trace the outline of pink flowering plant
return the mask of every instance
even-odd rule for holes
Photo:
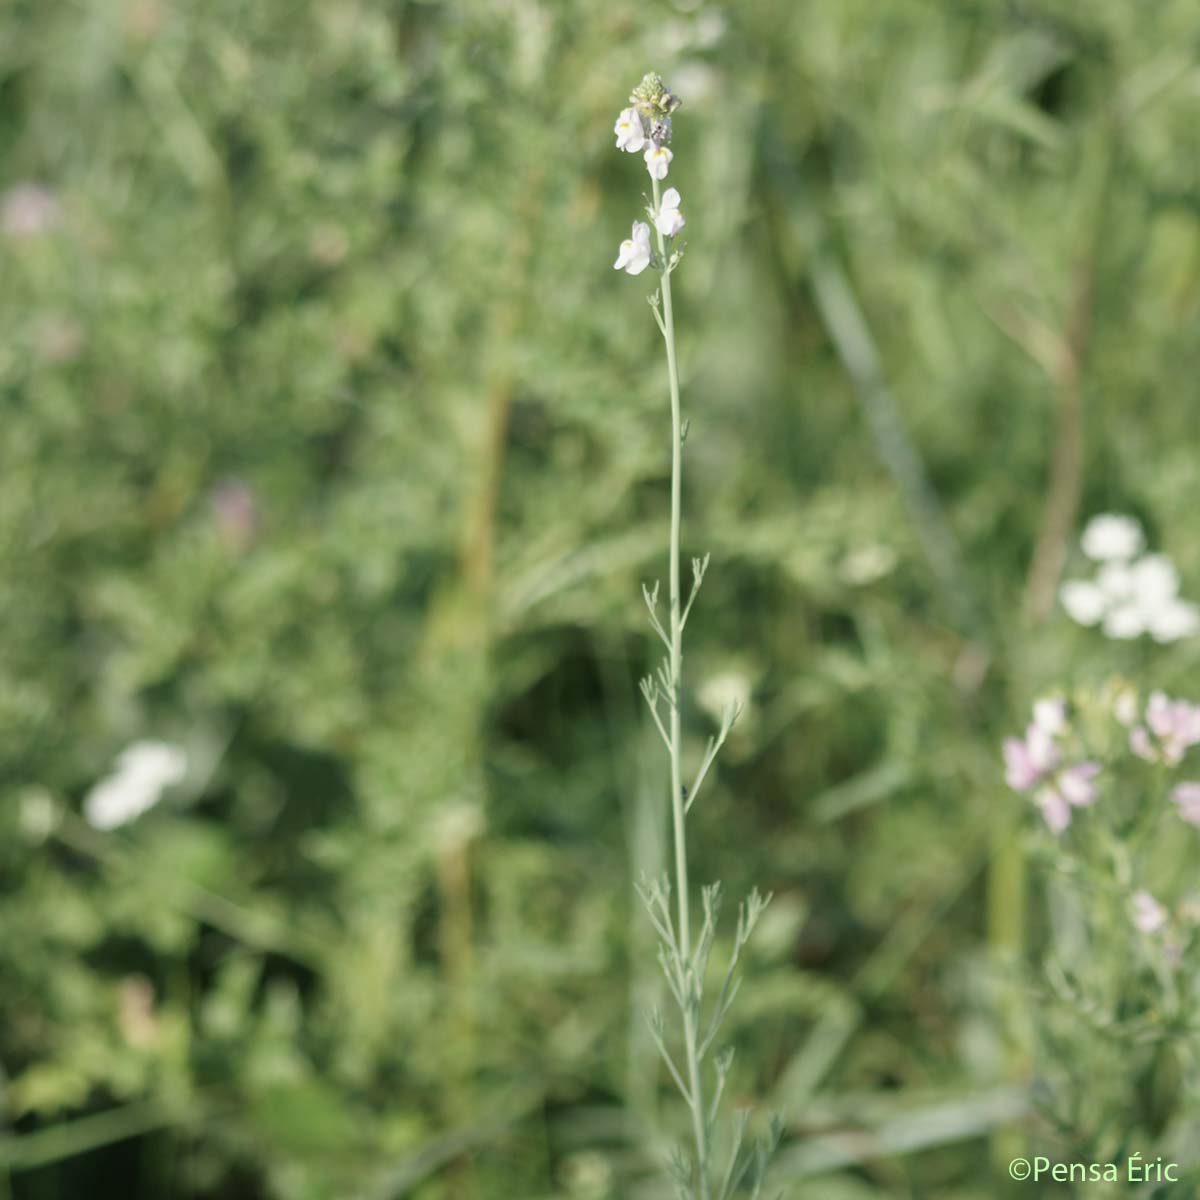
[[[710,960],[717,937],[721,895],[719,882],[702,888],[699,928],[694,930],[687,850],[687,818],[739,713],[737,703],[728,705],[695,773],[685,785],[683,774],[682,634],[707,570],[709,557],[692,559],[692,582],[685,602],[681,584],[682,465],[687,426],[682,417],[671,280],[684,252],[676,239],[686,225],[681,194],[675,186],[661,188],[672,167],[673,116],[682,101],[652,72],[634,90],[614,125],[617,150],[641,156],[652,188],[644,210],[647,221],[633,221],[630,237],[621,242],[613,267],[634,277],[653,267],[659,280],[648,300],[664,344],[671,417],[671,504],[666,607],[660,607],[658,583],[642,587],[651,627],[666,652],[657,671],[643,679],[640,687],[669,759],[669,805],[673,834],[674,875],[642,883],[641,895],[659,940],[659,960],[675,1009],[673,1021],[657,1010],[648,1014],[651,1032],[667,1072],[687,1104],[690,1128],[689,1145],[675,1149],[668,1167],[679,1200],[728,1200],[737,1195],[761,1196],[767,1164],[780,1138],[782,1125],[774,1118],[764,1136],[752,1141],[747,1138],[748,1111],[738,1111],[728,1143],[718,1154],[718,1114],[733,1060],[733,1050],[720,1047],[718,1038],[741,981],[736,971],[743,950],[769,898],[754,890],[740,906],[732,947],[715,994],[707,989]]]
[[[1062,699],[1049,698],[1038,701],[1034,706],[1033,717],[1022,738],[1011,737],[1004,740],[1003,749],[1008,785],[1018,792],[1031,793],[1049,828],[1055,834],[1061,833],[1070,825],[1072,808],[1092,805],[1097,795],[1095,780],[1101,765],[1091,760],[1071,761],[1066,703]]]
[[[1039,967],[1028,980],[1035,1104],[1050,1121],[1060,1149],[1096,1162],[1116,1161],[1130,1144],[1145,1155],[1154,1146],[1184,1162],[1196,1158],[1181,1148],[1194,1133],[1200,1091],[1183,1083],[1200,1059],[1200,878],[1195,867],[1200,846],[1200,705],[1155,690],[1143,695],[1125,681],[1115,680],[1103,687],[1039,699],[1023,732],[1003,740],[1002,755],[1007,786],[1029,802],[1036,816],[1031,827],[1032,857],[1043,869],[1046,923]]]

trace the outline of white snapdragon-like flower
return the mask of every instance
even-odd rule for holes
[[[644,153],[644,159],[648,171],[652,178],[659,180],[665,179],[668,174],[669,165],[673,158],[673,153],[667,146],[654,143],[651,143]]]
[[[650,233],[649,226],[643,222],[633,222],[631,238],[621,242],[618,256],[614,264],[614,269],[622,269],[631,275],[639,275],[651,262]]]
[[[655,219],[655,223],[658,230],[664,237],[674,237],[685,226],[686,222],[680,210],[681,197],[677,189],[673,187],[667,189],[662,198],[659,211]]]
[[[1130,560],[1141,551],[1144,545],[1143,531],[1137,520],[1128,516],[1116,514],[1100,514],[1091,519],[1085,529],[1081,541],[1082,549],[1087,556],[1095,561]]]
[[[642,150],[647,141],[642,120],[636,108],[630,107],[623,110],[619,115],[614,126],[616,137],[616,148],[634,154]]]
[[[117,759],[116,769],[92,788],[84,800],[84,817],[94,828],[109,830],[132,822],[159,802],[165,788],[181,781],[187,773],[187,759],[185,753],[177,747],[159,741],[139,741],[128,747]]]

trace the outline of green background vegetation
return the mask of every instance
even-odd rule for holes
[[[1200,45],[1194,0],[739,0],[735,2],[3,0],[0,4],[0,181],[45,186],[56,209],[44,233],[0,238],[0,1196],[34,1200],[337,1200],[657,1197],[659,1156],[684,1116],[659,1071],[641,1013],[660,993],[651,937],[632,883],[661,864],[666,794],[661,757],[634,684],[657,659],[638,584],[665,573],[669,427],[660,343],[638,281],[610,269],[648,183],[639,159],[613,150],[612,120],[644,70],[659,69],[680,95],[671,179],[685,197],[687,257],[675,278],[688,439],[684,553],[714,555],[688,634],[691,755],[701,753],[722,685],[752,696],[692,824],[693,877],[774,890],[728,1030],[738,1053],[733,1100],[777,1105],[788,1123],[777,1179],[791,1196],[843,1200],[1003,1195],[1003,1153],[1055,1144],[1030,1111],[1017,959],[1039,938],[1039,888],[1025,886],[1017,832],[1034,822],[1002,784],[997,744],[1047,684],[1119,671],[1187,690],[1198,651],[1108,644],[1054,611],[1054,585],[1086,513],[1132,511],[1200,590],[1195,380],[1200,374]],[[136,825],[101,835],[79,818],[81,799],[128,743],[150,735],[187,748],[189,779]]]

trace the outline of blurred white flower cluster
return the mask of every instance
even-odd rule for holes
[[[1170,558],[1162,554],[1142,554],[1145,542],[1141,526],[1133,517],[1104,513],[1093,518],[1086,527],[1080,544],[1084,552],[1097,566],[1094,578],[1067,581],[1060,590],[1060,601],[1070,617],[1082,626],[1100,626],[1106,637],[1128,640],[1147,634],[1165,644],[1200,633],[1200,607],[1179,597],[1179,576]]]
[[[92,788],[84,800],[84,817],[94,828],[110,830],[132,822],[158,803],[166,787],[179,783],[186,775],[187,757],[181,749],[163,742],[144,740],[132,744],[119,755],[115,770]]]

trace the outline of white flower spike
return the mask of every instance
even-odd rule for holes
[[[645,151],[644,158],[648,171],[652,178],[662,180],[667,177],[669,165],[673,158],[673,153],[667,146],[651,143]]]
[[[677,189],[671,187],[663,194],[659,211],[655,219],[655,223],[658,230],[664,237],[675,237],[687,222],[680,211],[681,198]]]
[[[620,113],[614,126],[616,137],[616,147],[629,153],[635,153],[642,150],[647,141],[641,118],[635,107],[628,107]]]
[[[646,269],[651,260],[650,233],[649,226],[643,222],[634,222],[630,239],[624,240],[621,244],[618,256],[614,264],[614,269],[625,270],[628,274],[636,276]]]

